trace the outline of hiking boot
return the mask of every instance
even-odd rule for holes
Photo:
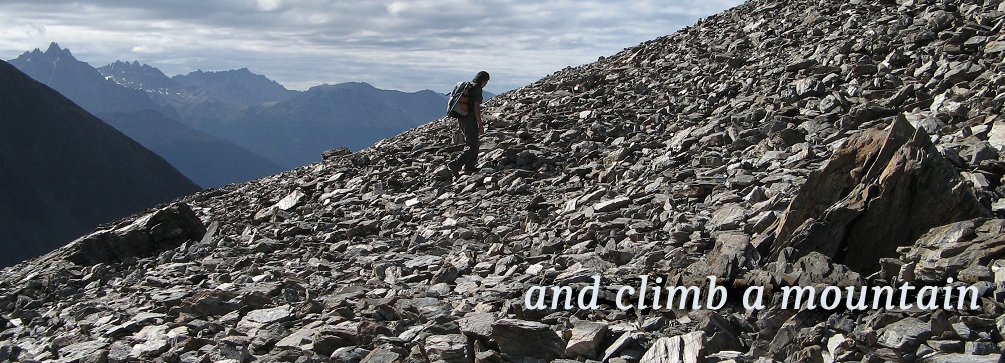
[[[456,166],[452,163],[448,163],[447,165],[448,169],[450,172],[453,180],[456,180],[460,178],[460,170],[461,168]]]

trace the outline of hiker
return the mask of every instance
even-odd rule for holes
[[[454,160],[447,164],[454,178],[459,177],[461,170],[469,174],[476,171],[477,158],[480,144],[479,140],[479,136],[484,133],[484,127],[481,115],[481,103],[483,100],[483,95],[482,91],[490,79],[489,73],[485,71],[480,71],[472,81],[467,90],[467,105],[466,110],[471,110],[465,115],[460,117],[456,114],[450,114],[457,119],[459,127],[464,136],[465,147],[460,155]],[[461,100],[463,103],[464,99],[462,96]]]

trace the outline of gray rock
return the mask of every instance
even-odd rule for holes
[[[459,334],[451,334],[449,335],[438,335],[430,336],[425,339],[425,344],[424,349],[428,357],[431,362],[438,362],[459,363],[468,362],[474,358],[473,352],[469,351],[468,340],[466,336]]]
[[[775,241],[771,248],[773,257],[786,247],[795,247],[801,255],[815,250],[831,258],[837,257],[839,248],[843,250],[840,261],[857,271],[871,273],[879,270],[879,258],[894,256],[898,247],[908,246],[930,228],[975,217],[988,216],[989,212],[982,208],[972,190],[957,187],[961,181],[959,174],[948,162],[941,158],[927,136],[916,130],[901,116],[888,130],[873,130],[852,140],[834,154],[824,168],[813,173],[789,206],[775,230],[769,230]],[[874,164],[867,170],[860,169],[855,161],[876,157]],[[915,195],[931,196],[916,200]]]
[[[728,230],[737,229],[741,223],[745,222],[748,217],[748,211],[739,204],[731,203],[717,209],[708,223],[711,229],[720,230]]]
[[[995,343],[987,341],[969,341],[965,343],[963,354],[974,355],[998,355],[1003,351]]]
[[[626,332],[621,334],[612,344],[605,349],[603,357],[600,361],[607,361],[623,350],[630,346],[634,341],[634,335]]]
[[[631,204],[631,199],[626,197],[620,197],[615,199],[603,201],[595,204],[593,207],[594,211],[602,213],[607,212],[615,211],[623,208]]]
[[[955,354],[937,354],[932,356],[917,360],[918,363],[996,363],[1000,362],[1000,357],[992,355],[977,355]]]
[[[974,219],[933,228],[923,235],[908,249],[901,255],[901,259],[913,266],[912,273],[916,280],[929,283],[943,283],[949,278],[959,279],[958,273],[968,268],[985,265],[991,260],[1005,256],[1005,239],[1000,232],[1005,226],[1005,220],[995,219],[990,220]]]
[[[705,336],[704,332],[693,332],[688,334],[666,338],[668,337],[664,337],[657,340],[641,358],[640,363],[672,363],[699,362],[703,360],[706,355],[704,344],[705,344]]]
[[[882,346],[902,351],[913,351],[926,339],[931,336],[931,325],[916,318],[907,318],[898,321],[883,328],[878,331],[878,339],[877,343]]]
[[[584,321],[580,321],[572,328],[572,335],[567,344],[565,350],[565,356],[572,358],[579,356],[584,356],[590,358],[596,358],[598,350],[607,330],[607,324]]]
[[[394,363],[398,362],[402,358],[400,354],[380,348],[378,348],[369,352],[359,363]]]
[[[65,362],[71,362],[83,360],[96,354],[107,356],[108,352],[103,350],[109,345],[104,342],[92,340],[73,344],[60,348],[58,352],[59,360]]]
[[[492,325],[496,320],[495,314],[472,312],[465,315],[464,318],[458,319],[457,323],[461,332],[470,336],[481,339],[491,339],[493,330]]]
[[[186,241],[200,240],[206,231],[202,223],[187,204],[178,203],[138,218],[130,224],[114,229],[102,230],[80,238],[55,252],[59,256],[80,265],[94,265],[100,263],[120,262],[130,257],[146,257],[158,251],[174,248]]]
[[[492,325],[493,332],[492,337],[499,347],[502,354],[512,360],[517,360],[525,358],[539,358],[550,360],[563,357],[566,341],[547,325],[536,322],[512,319],[500,319]]]

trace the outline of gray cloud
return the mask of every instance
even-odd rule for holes
[[[488,90],[498,92],[520,87],[561,68],[587,63],[694,23],[697,19],[742,3],[738,0],[621,1],[437,0],[396,1],[274,0],[183,0],[161,1],[109,0],[6,0],[0,9],[0,58],[10,59],[29,49],[46,47],[51,40],[71,49],[76,57],[97,67],[118,60],[138,60],[161,69],[170,76],[197,70],[223,70],[245,67],[276,80],[290,88],[303,89],[322,83],[361,81],[383,88],[412,91],[423,89],[447,90],[455,81],[470,79],[477,70],[489,70],[494,76]]]

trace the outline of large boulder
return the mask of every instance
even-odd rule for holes
[[[902,115],[887,127],[871,129],[851,137],[819,170],[813,172],[774,228],[759,239],[762,249],[773,238],[770,249],[772,260],[785,248],[794,247],[801,256],[815,250],[863,274],[879,271],[879,258],[896,256],[896,247],[912,245],[915,240],[931,228],[962,220],[990,216],[990,211],[979,203],[972,187],[966,183],[950,162],[943,158],[924,131],[915,129]]]
[[[183,203],[176,203],[111,228],[97,231],[76,240],[52,253],[79,265],[88,266],[100,263],[113,263],[122,261],[128,257],[142,258],[152,255],[159,251],[174,248],[189,240],[200,240],[206,232],[206,228],[188,205]]]

